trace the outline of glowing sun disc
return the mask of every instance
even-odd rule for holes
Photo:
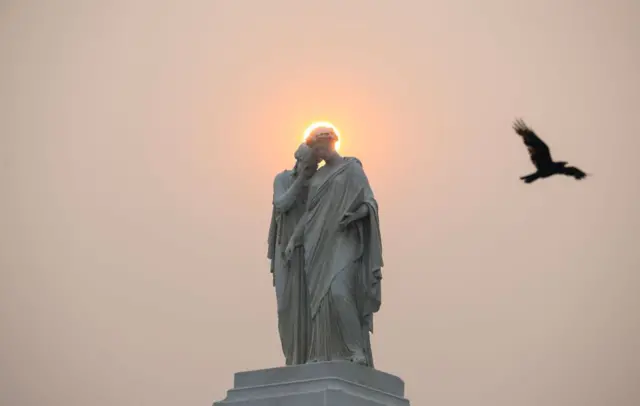
[[[338,137],[338,141],[335,144],[335,151],[339,151],[341,139],[341,136],[338,130],[334,125],[329,122],[316,122],[312,124],[304,131],[303,141],[307,141],[306,140],[314,129],[321,127],[327,127],[333,129],[333,130]]]

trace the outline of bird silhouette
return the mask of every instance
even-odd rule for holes
[[[536,172],[521,177],[519,178],[528,184],[542,178],[547,178],[551,176],[559,174],[574,177],[577,181],[583,179],[588,175],[578,168],[573,166],[567,166],[568,162],[562,161],[556,162],[552,160],[551,154],[549,148],[545,142],[541,140],[533,130],[525,124],[522,119],[516,119],[513,125],[515,132],[522,137],[524,143],[528,150],[532,162],[536,168]]]

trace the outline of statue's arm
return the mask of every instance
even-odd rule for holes
[[[300,193],[303,182],[303,176],[297,176],[292,185],[288,188],[285,187],[281,174],[274,179],[274,195],[273,204],[277,212],[281,213],[290,210],[296,200],[297,195]]]
[[[358,220],[366,217],[369,213],[369,206],[363,202],[353,214],[353,216],[354,220]]]
[[[293,241],[294,247],[297,247],[303,244],[303,237],[305,225],[308,217],[308,213],[306,211],[296,225],[296,226],[292,235],[291,240]]]
[[[359,165],[354,168],[356,175],[361,181],[365,191],[365,200],[369,199],[373,199],[373,194],[369,185],[367,177],[363,169],[361,161],[356,158],[354,158]],[[369,205],[364,202],[358,206],[358,208],[350,215],[354,221],[359,220],[365,218],[369,215],[370,210]]]
[[[287,244],[287,246],[284,252],[284,256],[287,261],[289,261],[295,249],[303,245],[304,241],[303,239],[305,226],[308,216],[307,212],[305,212],[297,223],[295,228]]]
[[[293,248],[303,245],[303,239],[304,229],[309,213],[305,212],[297,223],[293,233],[290,238],[290,242]]]

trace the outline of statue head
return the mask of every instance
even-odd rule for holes
[[[319,161],[315,156],[312,150],[306,143],[302,143],[298,148],[294,154],[294,157],[296,161],[295,165],[293,169],[294,175],[297,175],[299,170],[302,169],[305,175],[309,177],[313,175],[317,169]]]
[[[318,160],[325,160],[337,154],[335,147],[336,142],[338,141],[338,137],[333,128],[329,127],[318,127],[312,131],[306,139],[306,143],[312,150]]]

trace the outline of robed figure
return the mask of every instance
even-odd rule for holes
[[[309,351],[309,337],[310,327],[308,299],[308,290],[304,268],[304,250],[301,246],[293,250],[289,259],[285,259],[284,252],[297,224],[304,214],[307,200],[309,179],[317,168],[318,162],[307,145],[302,144],[295,153],[296,164],[292,170],[285,170],[275,176],[273,190],[273,208],[269,233],[268,252],[276,295],[279,334],[286,365],[302,364],[306,362]]]
[[[379,310],[381,303],[381,269],[383,265],[381,238],[378,213],[378,206],[361,162],[355,158],[343,158],[334,150],[337,137],[332,128],[318,128],[310,134],[306,141],[318,160],[323,160],[325,164],[314,174],[310,181],[306,210],[287,246],[285,257],[295,263],[297,249],[303,248],[310,320],[310,331],[308,355],[308,362],[320,361],[345,360],[373,367],[373,358],[369,336],[373,331],[373,314]]]

